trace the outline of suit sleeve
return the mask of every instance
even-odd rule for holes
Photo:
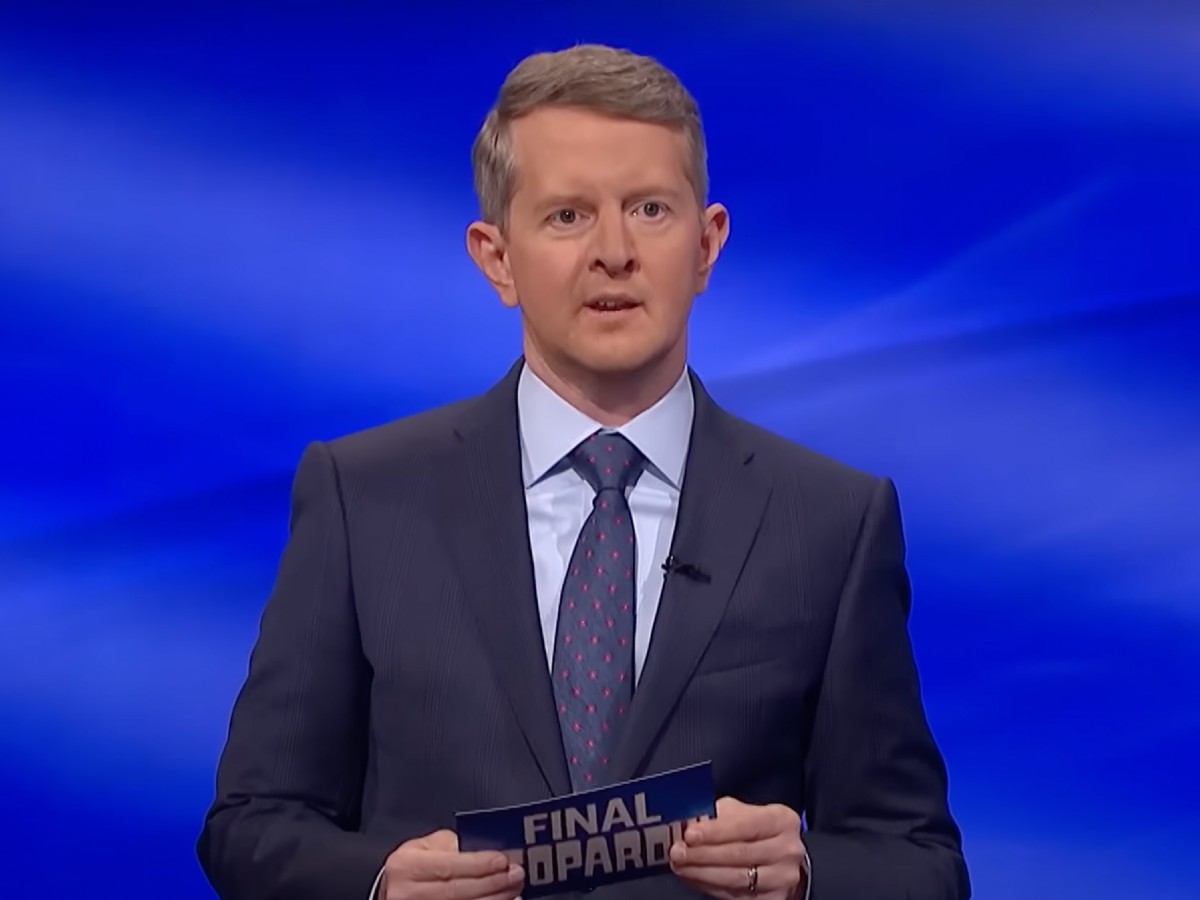
[[[358,833],[367,749],[370,672],[362,651],[350,580],[347,540],[335,464],[326,446],[314,443],[304,452],[294,480],[289,536],[250,660],[248,676],[234,704],[227,741],[218,766],[216,795],[196,847],[200,862],[221,900],[363,900],[391,848],[388,841]]]
[[[911,596],[897,496],[890,480],[879,481],[865,514],[840,600],[816,714],[806,773],[808,831],[804,838],[812,863],[812,900],[964,900],[971,894],[958,830],[948,810],[946,769],[926,721],[907,627]]]

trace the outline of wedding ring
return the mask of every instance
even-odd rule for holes
[[[747,869],[748,885],[747,889],[750,894],[756,894],[758,885],[758,880],[759,874],[757,866],[752,866]]]

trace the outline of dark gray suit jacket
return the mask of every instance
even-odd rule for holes
[[[295,477],[290,533],[218,769],[217,794],[197,846],[202,866],[224,900],[364,900],[385,857],[401,842],[454,824],[455,811],[520,803],[570,792],[536,605],[521,476],[516,403],[517,366],[487,394],[306,450]],[[611,770],[614,781],[712,759],[717,792],[751,803],[782,803],[807,814],[813,900],[959,900],[969,893],[958,831],[948,811],[945,767],[926,724],[907,628],[910,597],[897,499],[891,482],[855,472],[728,414],[716,405],[693,376],[697,407],[672,552],[706,568],[712,581],[667,578],[648,656]],[[595,892],[594,897],[663,898],[694,896],[670,875]]]

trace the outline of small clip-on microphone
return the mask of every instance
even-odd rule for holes
[[[707,584],[711,582],[711,575],[704,569],[691,563],[683,562],[673,555],[669,555],[661,566],[665,574],[677,574],[691,581]]]

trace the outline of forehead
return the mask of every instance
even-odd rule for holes
[[[687,143],[681,131],[663,125],[613,117],[570,107],[543,107],[519,118],[511,126],[512,145],[516,164],[518,193],[595,189],[620,189],[650,183],[681,191],[690,185]]]

